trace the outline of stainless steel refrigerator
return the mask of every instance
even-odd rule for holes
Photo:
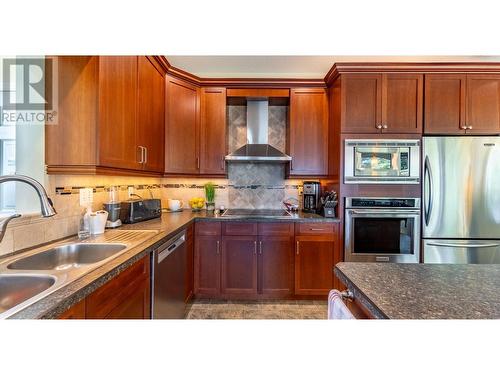
[[[425,263],[500,263],[500,137],[490,136],[424,137],[423,144],[424,175],[423,200],[423,255]]]

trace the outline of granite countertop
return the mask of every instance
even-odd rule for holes
[[[55,318],[98,288],[116,276],[131,265],[154,250],[160,244],[187,227],[195,221],[204,220],[231,221],[279,221],[302,222],[338,222],[338,219],[326,218],[318,215],[299,212],[292,217],[276,218],[258,218],[222,217],[209,214],[205,211],[195,212],[185,210],[180,212],[164,213],[160,218],[133,224],[124,225],[117,229],[146,230],[154,230],[156,234],[117,257],[64,286],[22,310],[9,317],[16,319],[30,319]],[[62,239],[62,241],[72,240],[79,241],[76,237]],[[1,262],[6,261],[13,256],[1,257]],[[53,243],[55,247],[61,241],[58,241]],[[46,246],[41,244],[39,248]]]
[[[367,308],[376,318],[389,319],[500,319],[500,265],[492,264],[475,265],[431,264],[362,263],[342,262],[336,265],[335,273],[339,278],[354,294],[354,299]]]

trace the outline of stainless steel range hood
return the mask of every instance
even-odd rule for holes
[[[291,157],[283,153],[274,147],[268,144],[268,100],[249,100],[247,102],[247,144],[225,157],[225,160],[233,162],[274,162],[285,163],[291,161]]]

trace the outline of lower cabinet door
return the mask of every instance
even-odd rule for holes
[[[333,288],[333,256],[335,243],[332,237],[325,236],[297,236],[295,247],[295,294],[300,295],[327,295],[329,291]]]
[[[144,280],[135,286],[130,295],[129,295],[107,315],[105,319],[150,319],[150,284],[149,280]]]
[[[221,237],[217,235],[197,235],[195,239],[194,260],[194,287],[196,295],[205,295],[216,296],[220,294],[221,273]]]
[[[257,254],[258,240],[257,236],[223,236],[222,243],[222,294],[247,295],[257,295]]]
[[[293,237],[287,236],[266,236],[259,238],[258,248],[259,260],[259,293],[270,296],[282,297],[294,294],[294,260]]]
[[[85,306],[87,319],[112,319],[149,318],[150,312],[150,257],[146,256],[127,269],[86,297]]]

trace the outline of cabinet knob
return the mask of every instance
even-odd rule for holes
[[[472,130],[472,126],[470,125],[466,127],[467,129]]]
[[[383,125],[382,126],[383,129],[387,129],[388,127],[389,126],[385,124]]]
[[[378,124],[380,125],[376,125],[377,130],[378,129],[382,129],[382,125]]]
[[[467,125],[463,125],[459,127],[463,130],[466,130],[468,128]]]

